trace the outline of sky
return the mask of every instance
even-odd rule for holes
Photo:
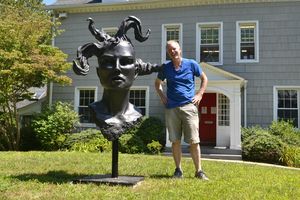
[[[56,0],[43,0],[43,2],[47,5],[54,3]]]

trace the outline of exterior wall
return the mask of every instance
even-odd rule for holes
[[[162,24],[181,23],[183,26],[183,56],[196,59],[196,24],[208,22],[223,22],[223,65],[217,67],[242,77],[248,81],[246,98],[247,102],[247,125],[259,124],[265,126],[269,124],[273,119],[273,85],[279,86],[300,85],[299,76],[300,78],[300,58],[299,54],[300,46],[300,14],[299,10],[300,6],[300,2],[295,2],[291,3],[264,3],[242,4],[199,6],[178,8],[121,11],[92,13],[68,14],[68,17],[62,21],[62,28],[66,31],[56,38],[56,45],[69,55],[69,61],[76,57],[76,47],[95,40],[87,29],[88,23],[86,19],[91,16],[94,20],[97,28],[102,28],[116,26],[128,15],[134,15],[141,19],[144,34],[149,27],[152,30],[149,38],[145,43],[139,43],[135,41],[133,36],[129,35],[135,45],[136,55],[146,61],[154,63],[160,63],[161,59],[161,30]],[[259,62],[253,63],[236,63],[236,21],[245,21],[248,20],[259,21]],[[99,86],[98,95],[99,100],[102,94],[102,90],[93,67],[90,72],[86,77],[80,77],[75,75],[71,70],[68,74],[73,80],[73,85],[64,87],[54,84],[53,92],[53,100],[63,100],[74,101],[75,81],[77,86],[88,86],[95,85]],[[163,108],[155,92],[154,85],[154,80],[157,74],[153,74],[148,76],[138,77],[134,84],[138,86],[149,86],[150,100],[150,106],[149,115],[163,118]],[[96,58],[89,60],[92,67],[97,65]],[[244,103],[244,99],[240,100]]]

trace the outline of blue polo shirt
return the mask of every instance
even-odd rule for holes
[[[195,94],[195,81],[194,77],[200,77],[202,73],[202,70],[199,64],[195,60],[183,58],[179,71],[176,71],[171,61],[164,63],[163,69],[158,73],[157,78],[163,81],[166,79],[167,81],[167,97],[168,101],[166,107],[169,108],[174,108],[191,102]]]

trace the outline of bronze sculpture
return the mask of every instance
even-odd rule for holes
[[[92,34],[98,41],[95,43],[89,43],[79,47],[77,53],[77,59],[73,61],[73,69],[76,74],[81,75],[86,75],[89,70],[88,58],[95,55],[98,59],[98,63],[97,74],[104,89],[103,95],[101,100],[90,105],[90,107],[96,123],[100,129],[102,133],[108,140],[112,141],[119,138],[121,134],[136,124],[142,116],[137,108],[129,102],[129,91],[133,82],[138,75],[145,75],[159,71],[160,67],[161,66],[144,62],[140,59],[135,59],[135,52],[132,43],[125,33],[133,27],[136,41],[143,42],[148,39],[150,33],[149,29],[144,37],[142,34],[141,27],[141,23],[139,19],[133,16],[129,16],[123,20],[115,36],[111,36],[95,28],[93,19],[89,18],[89,29]]]

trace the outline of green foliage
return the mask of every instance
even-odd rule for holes
[[[130,130],[128,131],[119,138],[119,148],[121,152],[126,153],[153,153],[154,150],[155,154],[157,150],[161,151],[164,148],[162,148],[165,143],[165,139],[164,128],[162,121],[158,118],[152,117],[144,117],[141,122]],[[147,148],[148,144],[152,143],[153,141],[157,141],[161,146],[162,147],[158,149],[159,145],[156,145],[156,149],[152,149],[152,148],[154,144],[150,145],[151,149]]]
[[[279,159],[286,165],[292,167],[296,167],[300,168],[300,147],[298,146],[299,147],[294,146],[290,146],[286,145],[283,149],[283,154],[281,158]]]
[[[271,135],[266,131],[259,131],[244,140],[242,148],[242,153],[243,159],[253,161],[272,163],[280,164],[280,159],[282,156],[283,145],[282,141],[275,136]]]
[[[248,160],[264,162],[283,164],[288,166],[299,167],[300,159],[299,153],[300,143],[300,132],[296,130],[293,126],[291,122],[285,121],[274,121],[268,128],[264,129],[258,126],[247,128],[242,128],[242,150],[243,158]]]
[[[264,129],[257,125],[258,126],[255,126],[247,128],[242,128],[242,132],[241,137],[242,143],[245,139],[249,138],[249,137],[254,135],[258,132],[263,132],[264,130]]]
[[[134,134],[123,134],[119,139],[119,151],[123,153],[131,153],[129,154],[141,153],[145,151],[145,146],[143,142],[140,137]]]
[[[300,133],[296,131],[292,123],[292,122],[282,120],[277,122],[275,121],[270,125],[268,130],[270,134],[274,135],[278,137],[285,143],[289,145],[298,146],[299,148],[300,144]]]
[[[159,118],[153,117],[146,117],[148,118],[144,118],[142,122],[138,128],[136,132],[136,136],[137,135],[141,138],[145,145],[146,144],[150,143],[154,140],[158,141],[161,144],[165,144],[165,140],[164,127],[163,123]]]
[[[34,131],[41,144],[42,148],[45,150],[56,150],[60,148],[64,142],[65,138],[66,138],[65,134],[68,134],[72,132],[77,124],[78,124],[79,120],[78,114],[72,109],[71,105],[67,103],[57,102],[51,109],[47,108],[33,120],[32,125]]]
[[[104,152],[111,151],[111,142],[110,142],[105,138],[104,137],[99,130],[93,129],[87,129],[78,133],[69,134],[64,142],[62,150],[78,151],[85,152]]]
[[[163,146],[157,141],[152,140],[152,142],[147,144],[147,147],[148,151],[152,153],[153,154],[160,154],[161,151]]]
[[[2,0],[0,4],[0,110],[4,113],[0,113],[0,121],[2,121],[0,128],[0,140],[6,143],[1,146],[7,146],[9,150],[18,150],[21,137],[17,107],[17,103],[21,100],[32,98],[32,93],[28,90],[32,87],[40,87],[52,81],[62,84],[67,84],[71,83],[71,79],[64,74],[71,66],[67,61],[67,56],[59,49],[51,46],[50,42],[56,31],[58,24],[53,22],[51,14],[45,9],[41,0],[19,0],[15,1],[9,0]]]

